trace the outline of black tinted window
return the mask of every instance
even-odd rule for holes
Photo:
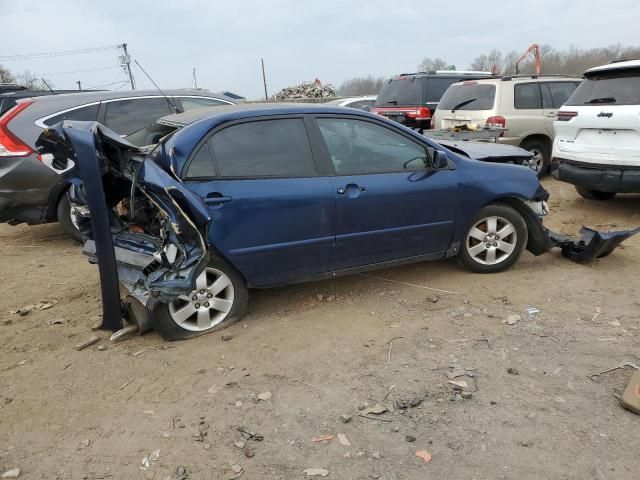
[[[424,102],[429,103],[438,103],[447,89],[451,84],[455,83],[460,79],[454,78],[446,78],[429,77],[426,83],[426,88],[424,94]]]
[[[283,119],[258,121],[234,125],[226,128],[215,134],[210,141],[216,165],[220,176],[229,177],[260,177],[265,176],[288,177],[297,177],[312,176],[316,173],[310,146],[303,120],[299,119]]]
[[[115,101],[106,103],[105,125],[116,132],[121,135],[129,135],[153,123],[158,119],[173,112],[165,98],[148,98],[144,99],[135,99]]]
[[[517,109],[542,109],[542,101],[539,87],[537,83],[526,83],[522,84],[514,85],[514,107]]]
[[[14,99],[10,98],[0,98],[0,116],[17,104],[17,103]]]
[[[215,176],[215,169],[211,152],[208,142],[205,142],[198,150],[190,162],[187,173],[187,178],[210,177]]]
[[[183,111],[187,111],[199,108],[209,107],[216,106],[224,105],[228,105],[228,103],[215,99],[211,98],[201,97],[179,97],[182,104]]]
[[[495,85],[487,84],[479,84],[472,81],[455,84],[450,86],[442,97],[438,105],[438,109],[443,110],[451,110],[457,107],[456,110],[488,110],[493,109],[495,100],[496,90]]]
[[[640,71],[632,71],[623,73],[619,72],[615,73],[604,74],[584,80],[577,88],[565,104],[568,105],[600,105],[604,104],[613,105],[640,105]]]
[[[356,174],[361,174],[424,169],[429,162],[429,158],[426,151],[423,147],[390,129],[370,122],[348,119],[338,119],[320,118],[318,122],[321,132],[327,146],[336,173],[345,175]]]
[[[96,121],[98,116],[99,104],[79,108],[66,112],[60,114],[50,118],[43,122],[45,125],[50,126],[54,125],[64,120],[91,121]]]
[[[386,106],[405,105],[420,105],[422,96],[422,77],[400,77],[389,81],[383,86],[376,100],[376,105],[382,107]]]
[[[578,83],[572,82],[550,82],[546,84],[550,92],[552,108],[560,108],[567,100],[571,95],[575,89]]]

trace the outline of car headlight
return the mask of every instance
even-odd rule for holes
[[[549,212],[548,205],[546,201],[525,201],[524,203],[539,217],[546,216]]]

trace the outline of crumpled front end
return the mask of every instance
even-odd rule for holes
[[[195,279],[208,262],[207,231],[210,220],[205,206],[200,198],[184,187],[171,170],[167,171],[152,161],[163,147],[161,143],[153,149],[133,146],[108,129],[95,122],[63,122],[44,131],[37,142],[38,151],[44,163],[72,183],[70,197],[79,227],[86,239],[84,251],[100,267],[103,301],[113,302],[114,294],[105,296],[104,286],[120,282],[141,305],[147,307],[153,297],[165,303],[194,290]],[[109,269],[109,261],[115,263],[115,269]],[[118,310],[122,311],[118,295]]]

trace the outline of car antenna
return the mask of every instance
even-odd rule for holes
[[[177,113],[178,109],[176,105],[170,99],[159,87],[153,80],[150,76],[144,69],[137,60],[133,60],[136,64],[153,84],[156,88],[166,100],[169,105],[170,109],[171,107],[173,108],[175,113]]]
[[[56,93],[50,86],[43,77],[41,80],[50,92],[54,95],[56,95]]]

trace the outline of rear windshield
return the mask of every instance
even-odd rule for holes
[[[440,102],[443,95],[450,85],[459,81],[460,78],[443,77],[445,78],[431,77],[427,80],[424,103],[436,103]]]
[[[376,106],[407,106],[420,105],[422,96],[422,77],[400,77],[391,80],[384,85],[378,95],[376,102]]]
[[[577,88],[564,105],[576,106],[585,105],[640,105],[640,70],[628,72],[612,72],[603,74],[585,79]]]
[[[444,110],[488,110],[493,109],[495,100],[496,90],[495,85],[487,84],[480,84],[471,82],[465,83],[450,86],[441,99],[437,109]]]

